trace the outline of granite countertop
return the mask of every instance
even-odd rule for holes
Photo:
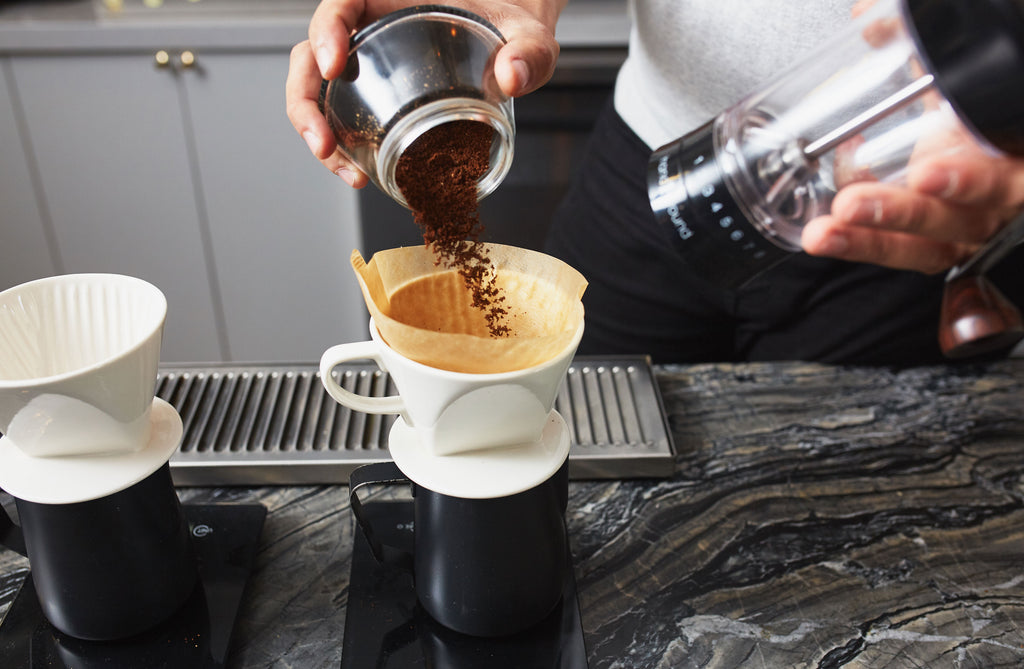
[[[1024,361],[902,370],[791,364],[664,366],[656,369],[677,451],[675,474],[669,479],[571,483],[568,520],[590,668],[781,667],[1007,667],[1024,665],[1024,477]],[[339,667],[353,537],[347,490],[344,486],[181,489],[183,502],[262,503],[270,510],[236,631],[231,659],[232,667]],[[0,614],[7,609],[27,569],[27,560],[0,550]]]

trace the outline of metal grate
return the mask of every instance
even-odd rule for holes
[[[251,366],[208,365],[204,366],[164,366],[158,376],[157,395],[172,404],[180,413],[185,426],[182,444],[171,460],[172,473],[178,485],[242,485],[347,483],[350,472],[361,464],[389,459],[386,440],[395,417],[366,414],[351,410],[335,402],[322,387],[316,367],[309,365],[273,365]],[[570,476],[577,479],[651,477],[671,474],[673,449],[659,394],[649,362],[643,357],[604,359],[578,357],[572,365],[554,406],[571,429],[573,443],[570,452]],[[336,366],[334,373],[342,387],[364,395],[383,396],[397,393],[389,376],[371,363],[352,363]]]

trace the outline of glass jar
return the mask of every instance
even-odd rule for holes
[[[350,40],[350,51],[344,72],[337,78],[323,83],[319,104],[342,151],[386,194],[403,206],[409,207],[396,182],[396,167],[401,154],[423,134],[444,123],[469,120],[486,123],[494,130],[490,154],[490,168],[477,182],[478,199],[492,192],[506,176],[513,162],[515,132],[512,99],[502,93],[494,77],[494,56],[505,42],[499,31],[484,19],[463,10],[447,6],[425,5],[392,12],[357,32]]]

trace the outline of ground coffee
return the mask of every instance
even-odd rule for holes
[[[414,220],[423,232],[424,243],[432,247],[439,264],[456,270],[462,277],[471,295],[473,306],[484,312],[490,334],[496,337],[507,336],[511,333],[506,321],[505,298],[497,286],[490,259],[479,239],[484,229],[478,214],[477,182],[489,168],[493,129],[487,123],[465,120],[441,124],[424,133],[401,155],[396,166],[396,182],[413,213]]]

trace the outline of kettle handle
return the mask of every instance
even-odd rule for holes
[[[408,571],[413,570],[413,557],[410,552],[391,545],[382,543],[373,529],[358,495],[359,490],[368,485],[385,485],[412,484],[392,460],[363,465],[357,468],[350,474],[349,485],[350,505],[360,528],[364,535],[376,560],[381,564],[397,566]]]
[[[28,557],[24,536],[20,527],[15,524],[5,509],[0,506],[0,545],[4,546],[16,552],[25,557]]]

